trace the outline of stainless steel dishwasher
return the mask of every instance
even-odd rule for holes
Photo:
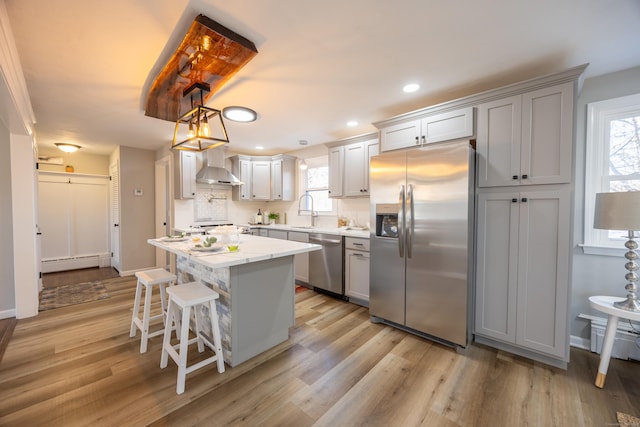
[[[309,243],[319,244],[322,246],[322,250],[313,251],[309,253],[309,284],[318,290],[329,292],[338,296],[344,298],[343,264],[343,245],[342,236],[322,233],[309,233]]]

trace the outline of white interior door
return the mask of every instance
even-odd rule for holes
[[[116,162],[110,165],[110,170],[111,182],[110,180],[111,210],[110,234],[111,240],[111,266],[119,271],[120,269],[120,223],[119,196],[119,163]]]

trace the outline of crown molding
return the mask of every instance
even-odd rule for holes
[[[25,134],[33,136],[34,130],[34,125],[36,122],[19,57],[5,4],[3,0],[0,4],[0,73],[6,85],[11,99],[15,117],[11,117],[7,125],[12,133],[21,134]]]

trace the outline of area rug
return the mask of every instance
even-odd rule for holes
[[[622,427],[640,427],[640,418],[627,414],[619,412],[616,413],[618,423]]]
[[[100,281],[95,282],[88,282],[43,289],[40,294],[39,311],[44,311],[57,308],[78,304],[105,299],[110,297],[105,287]]]

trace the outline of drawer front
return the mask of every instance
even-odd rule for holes
[[[365,239],[349,237],[346,237],[345,242],[345,249],[350,249],[370,252],[370,243],[369,239]]]

